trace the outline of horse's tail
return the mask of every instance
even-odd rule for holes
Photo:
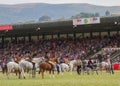
[[[39,68],[38,74],[40,74],[40,70]]]
[[[41,70],[40,65],[41,63],[39,63],[39,69],[38,73],[39,75]]]

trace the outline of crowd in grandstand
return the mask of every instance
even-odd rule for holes
[[[117,48],[115,47],[120,47],[120,35],[116,34],[115,35],[109,36],[102,36],[84,37],[85,38],[80,37],[72,38],[74,37],[63,38],[65,37],[60,38],[50,39],[42,39],[38,41],[36,41],[32,39],[31,42],[26,42],[23,40],[18,40],[17,44],[13,41],[7,45],[9,46],[0,52],[0,56],[1,60],[6,61],[10,58],[14,58],[16,54],[19,58],[22,58],[26,56],[26,54],[29,54],[32,58],[36,57],[40,57],[44,56],[47,51],[50,55],[50,57],[54,56],[57,57],[66,58],[66,57],[70,59],[68,60],[77,59],[75,58],[87,59],[92,55],[94,54],[101,49],[106,47],[113,48],[111,47]],[[113,50],[109,50],[111,49],[107,50],[107,54],[109,54],[113,53]]]

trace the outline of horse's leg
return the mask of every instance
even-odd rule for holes
[[[81,75],[83,71],[83,66],[81,66]]]
[[[109,72],[109,68],[110,67],[106,66],[106,71],[107,75]]]
[[[41,72],[42,68],[41,69],[39,65],[38,77],[40,80],[40,72],[42,76],[42,70]]]
[[[42,79],[44,79],[44,73],[45,71],[43,69],[42,75]]]
[[[40,70],[39,69],[38,74],[40,74]]]
[[[107,72],[109,75],[110,73],[110,67],[108,65]]]
[[[57,63],[56,68],[57,74],[59,74],[59,67]]]
[[[4,71],[6,74],[7,75],[8,70],[7,65],[5,65],[4,70]]]
[[[89,74],[93,74],[93,71],[91,67],[89,69]]]
[[[97,70],[98,75],[100,73],[100,69],[98,65]]]
[[[33,70],[31,68],[29,71],[29,77],[33,77]]]
[[[33,71],[33,78],[37,77],[36,76],[36,69],[31,70]]]
[[[11,70],[12,69],[8,68],[7,73],[6,72],[7,75],[8,80],[10,77]]]
[[[29,78],[32,77],[33,77],[33,71],[30,67],[30,69],[28,69],[28,74]]]
[[[20,69],[16,72],[18,72],[18,77],[20,80],[21,76],[21,70]]]
[[[80,66],[79,72],[81,76],[81,74],[82,66]]]
[[[77,66],[77,74],[80,75],[80,66]]]
[[[87,67],[87,72],[88,76],[90,73],[90,69],[91,68]]]
[[[87,66],[85,66],[83,70],[83,72],[84,70],[83,75],[87,74]]]
[[[5,68],[3,66],[2,68],[2,74],[6,73],[5,72]]]
[[[52,70],[52,76],[54,79],[54,70]]]
[[[102,76],[102,64],[99,65],[99,70]]]
[[[98,76],[98,69],[96,67],[96,73]]]
[[[36,76],[36,72],[35,63],[33,63],[33,67],[32,74],[33,76],[31,77],[35,78]]]
[[[102,76],[102,68],[100,68],[100,72]]]
[[[41,68],[42,79],[44,79],[44,71],[46,70],[42,69]]]
[[[111,75],[112,74],[112,70],[110,65],[109,71]]]
[[[57,65],[57,74],[60,74],[60,67],[61,66]]]
[[[5,69],[6,68],[2,67],[2,72],[3,76],[5,73]]]
[[[110,74],[114,74],[113,66],[110,64],[109,69]]]
[[[62,66],[59,66],[59,71],[62,76],[63,74],[62,68],[63,70]]]
[[[17,77],[17,74],[18,70],[13,71],[15,72],[15,73]]]
[[[50,69],[49,71],[50,79],[52,75],[51,70]]]
[[[111,63],[111,69],[113,75],[114,73],[114,69],[112,64]]]
[[[40,78],[40,73],[41,73],[39,69],[38,74],[38,78]]]
[[[109,65],[108,69],[108,73],[111,74],[111,70]]]
[[[80,68],[80,75],[82,72],[82,65]]]
[[[95,70],[93,66],[92,66],[91,71],[93,76]]]
[[[70,73],[72,76],[73,65],[70,65]]]
[[[90,74],[94,75],[93,74],[93,72],[94,72],[92,68],[90,68]]]
[[[9,75],[10,73],[8,71],[7,76],[8,80],[9,79]]]
[[[22,67],[22,73],[21,73],[23,78],[25,79],[26,78],[25,75],[24,69]]]
[[[82,65],[82,73],[84,76],[85,69],[84,65],[83,67]]]
[[[109,70],[108,70],[111,75],[112,73],[112,67],[113,66],[109,65]]]

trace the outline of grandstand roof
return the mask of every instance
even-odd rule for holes
[[[61,33],[66,33],[81,32],[81,33],[84,32],[97,32],[110,31],[108,30],[113,31],[115,31],[120,30],[120,25],[119,27],[120,23],[119,24],[120,20],[120,16],[109,16],[105,17],[100,17],[100,23],[98,24],[94,24],[78,25],[77,27],[73,26],[73,21],[71,20],[55,21],[43,22],[27,23],[17,24],[13,24],[13,30],[7,31],[0,31],[0,35],[11,36],[11,35],[15,35],[22,36],[30,34],[34,35],[41,34],[54,34],[59,33],[63,34]]]

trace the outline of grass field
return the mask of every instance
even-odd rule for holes
[[[120,86],[120,71],[116,71],[114,75],[112,75],[104,73],[101,75],[95,75],[97,74],[91,75],[77,75],[75,71],[71,76],[70,73],[66,73],[63,75],[59,75],[55,74],[55,78],[49,78],[51,77],[47,74],[45,75],[45,79],[38,78],[38,75],[35,79],[27,77],[26,79],[18,79],[15,75],[11,75],[10,79],[7,79],[6,75],[2,75],[0,72],[0,86]]]

